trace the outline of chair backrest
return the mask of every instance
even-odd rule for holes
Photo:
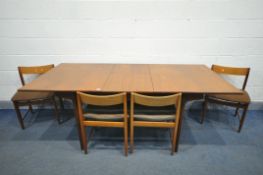
[[[80,92],[77,92],[77,96],[78,102],[79,111],[82,112],[82,104],[92,105],[99,106],[111,106],[116,105],[123,104],[123,111],[126,116],[127,114],[127,94],[125,93],[121,93],[110,95],[98,95],[88,94]]]
[[[243,76],[245,77],[242,87],[243,91],[245,89],[249,75],[250,71],[250,68],[233,67],[228,67],[217,65],[212,65],[211,69],[215,72],[221,74],[233,75],[238,76]]]
[[[19,75],[23,86],[24,84],[25,86],[25,81],[24,76],[25,74],[38,75],[45,73],[51,69],[54,68],[54,64],[49,64],[51,65],[36,66],[32,66],[28,67],[20,66],[18,68]]]
[[[173,105],[177,105],[180,94],[169,95],[165,96],[152,96],[144,95],[136,93],[132,93],[133,101],[134,103],[146,106],[157,107]]]
[[[134,113],[134,104],[138,104],[151,107],[159,107],[166,106],[175,105],[176,109],[176,121],[179,120],[180,113],[181,107],[182,94],[180,93],[171,95],[161,96],[152,96],[144,95],[136,93],[131,93],[131,115],[135,114]]]

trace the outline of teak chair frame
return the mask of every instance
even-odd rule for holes
[[[80,123],[81,137],[83,145],[84,153],[87,154],[88,152],[88,139],[87,137],[85,128],[88,127],[112,127],[123,128],[124,130],[124,155],[127,156],[128,154],[128,122],[127,101],[127,94],[125,93],[120,93],[112,95],[93,95],[80,92],[77,92],[77,103],[79,118]],[[123,104],[123,121],[105,121],[101,120],[97,121],[85,119],[83,115],[84,115],[82,107],[83,104],[101,106],[107,106]],[[105,115],[103,114],[97,114],[100,115]]]
[[[216,98],[208,95],[205,95],[203,106],[203,109],[201,117],[201,124],[203,123],[205,116],[207,108],[208,103],[214,103],[228,106],[236,108],[235,113],[234,115],[239,117],[239,126],[237,130],[237,132],[241,132],[241,131],[246,115],[250,102],[241,102],[237,100],[228,100],[220,98]],[[217,65],[212,65],[211,70],[219,74],[223,74],[235,76],[244,76],[244,79],[241,91],[245,92],[245,90],[247,83],[250,71],[250,68],[232,67],[228,67]],[[243,112],[240,119],[239,110],[240,108],[243,109]],[[240,94],[236,94],[237,97]]]
[[[172,95],[164,96],[152,96],[144,95],[136,93],[131,93],[130,122],[130,149],[131,153],[133,152],[134,148],[134,128],[137,127],[147,127],[166,128],[170,128],[172,131],[172,136],[171,140],[172,144],[171,151],[171,155],[173,155],[176,149],[179,124],[181,112],[181,106],[182,94],[180,93]],[[146,121],[134,120],[134,108],[135,108],[134,104],[138,104],[151,107],[160,107],[164,106],[175,105],[176,109],[174,121]]]
[[[50,96],[44,98],[30,99],[22,100],[24,99],[18,100],[13,99],[12,97],[12,100],[17,116],[19,122],[22,129],[25,129],[25,126],[23,120],[27,113],[23,117],[19,108],[22,106],[28,106],[29,108],[28,110],[32,113],[33,113],[33,109],[32,105],[38,105],[46,103],[50,103],[54,105],[55,115],[58,122],[59,124],[60,122],[60,118],[58,113],[58,109],[56,103],[54,94]],[[28,74],[33,75],[40,75],[45,73],[53,68],[54,68],[54,64],[49,64],[51,65],[35,66],[26,67],[20,66],[18,68],[19,75],[21,82],[21,84],[24,86],[26,83],[24,77],[24,75]]]

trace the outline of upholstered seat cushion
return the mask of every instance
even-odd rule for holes
[[[82,115],[84,116],[84,118],[88,120],[108,121],[119,121],[124,119],[124,115],[122,114],[98,114],[90,113],[86,113]]]
[[[134,118],[135,120],[154,121],[167,121],[174,120],[175,118],[175,113],[176,111],[175,106],[156,107],[152,107],[135,104],[134,111]],[[104,120],[108,121],[115,120],[123,120],[123,105],[121,104],[122,105],[106,106],[101,106],[87,105],[84,109],[84,117],[89,120]],[[128,108],[128,113],[129,115],[130,111]],[[130,106],[129,104],[128,107]]]
[[[54,94],[55,93],[47,92],[31,92],[25,91],[27,92],[23,91],[17,91],[12,98],[12,101],[29,101],[40,100],[49,98],[53,96]]]
[[[123,104],[108,106],[102,106],[90,105],[91,104],[84,106],[84,112],[83,116],[88,120],[93,120],[110,121],[118,121],[123,120],[124,116],[123,111]]]
[[[137,121],[135,120],[144,121],[157,121],[155,122],[160,121],[158,122],[165,121],[174,121],[175,119],[175,114],[173,115],[150,115],[136,114],[138,115],[134,115],[134,120]]]
[[[134,109],[134,113],[137,114],[149,114],[147,115],[156,114],[174,114],[176,111],[175,106],[171,105],[172,106],[156,107],[152,107],[135,104]],[[123,113],[123,105],[121,104],[119,105],[108,106],[104,106],[86,105],[86,107],[84,109],[85,112],[99,114],[118,114]],[[128,104],[128,112],[129,110],[130,104],[129,106]]]
[[[157,107],[152,107],[135,104],[134,113],[134,120],[151,121],[168,121],[175,120],[175,116],[176,110],[174,105],[169,106]]]
[[[233,102],[244,103],[248,103],[250,102],[250,98],[247,92],[245,91],[244,90],[242,94],[220,94],[208,95],[208,98],[217,99]]]

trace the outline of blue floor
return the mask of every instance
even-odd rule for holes
[[[148,174],[152,175],[169,174],[173,174],[228,175],[263,175],[263,111],[249,111],[242,131],[238,134],[235,130],[238,124],[237,120],[233,116],[234,111],[217,110],[208,112],[204,124],[200,125],[198,121],[201,112],[197,110],[186,111],[184,115],[183,126],[180,141],[179,152],[172,156],[170,154],[170,144],[168,131],[164,129],[154,129],[144,128],[135,130],[135,152],[127,157],[123,156],[122,130],[118,129],[104,129],[100,128],[96,129],[93,139],[89,142],[89,154],[85,155],[80,150],[73,112],[69,110],[63,112],[62,116],[65,122],[59,126],[55,120],[53,110],[43,110],[27,117],[25,122],[26,130],[21,130],[17,120],[14,110],[0,110],[0,175],[14,175],[18,174],[35,175],[44,175],[48,174],[57,175],[77,174],[102,175],[108,174],[117,175],[133,175]]]

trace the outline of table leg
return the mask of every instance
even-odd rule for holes
[[[75,93],[74,92],[74,96],[72,100],[75,113],[75,117],[77,126],[79,139],[80,143],[81,150],[83,150],[84,146],[83,148],[83,143],[81,135],[81,131],[79,119],[79,114],[77,106],[77,97]]]
[[[177,135],[177,144],[175,150],[175,152],[178,152],[179,145],[179,141],[181,132],[183,117],[184,109],[187,102],[194,100],[199,100],[204,98],[204,94],[182,94],[181,112],[180,117],[179,124],[178,128],[179,127]]]
[[[181,108],[180,113],[180,118],[178,128],[179,126],[177,134],[177,138],[175,139],[177,139],[175,147],[175,152],[178,152],[179,145],[179,141],[181,132],[182,122],[183,118],[184,108],[186,102],[184,94],[182,96]]]
[[[79,140],[80,142],[80,147],[82,151],[83,149],[83,144],[81,135],[81,131],[79,119],[79,115],[77,107],[77,97],[75,92],[69,93],[63,92],[59,92],[55,94],[60,98],[63,98],[61,97],[68,99],[70,99],[71,100],[73,105],[75,118],[77,126]]]

